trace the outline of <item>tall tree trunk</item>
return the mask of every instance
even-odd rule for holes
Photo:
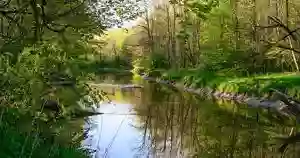
[[[168,65],[171,66],[172,60],[171,53],[170,53],[172,49],[172,45],[171,42],[172,38],[171,34],[171,30],[170,26],[171,28],[170,24],[171,26],[170,19],[170,15],[169,8],[168,4],[166,5],[164,6],[166,6],[167,16],[167,45],[168,61]]]
[[[238,48],[239,38],[239,33],[238,26],[239,28],[238,15],[238,0],[231,0],[230,3],[231,3],[232,13],[232,17],[233,25],[234,39],[233,44],[234,42],[234,49],[236,52]]]
[[[145,7],[146,17],[146,22],[147,28],[146,32],[147,30],[148,39],[148,43],[150,51],[150,53],[153,53],[153,48],[154,50],[153,46],[153,42],[152,31],[151,31],[152,29],[150,25],[151,25],[150,22],[149,14],[147,9]]]
[[[196,51],[197,49],[196,54],[197,52],[195,60],[196,61],[196,65],[198,65],[199,60],[201,53],[200,55],[201,51],[201,43],[200,36],[201,22],[198,18],[196,21],[197,22],[195,26],[196,28],[196,40],[195,42],[197,43],[197,47]]]
[[[172,31],[172,54],[174,54],[174,59],[175,59],[179,56],[177,54],[176,43],[176,13],[177,15],[176,10],[176,4],[172,4],[173,12],[173,16]],[[175,63],[175,68],[177,68],[178,65],[176,63],[178,63],[178,62]],[[179,61],[179,65],[180,65],[180,61],[181,63],[180,59],[178,60],[177,61]],[[174,61],[175,61],[177,60],[173,60]]]
[[[252,16],[252,26],[253,30],[251,31],[253,31],[252,35],[254,46],[253,53],[256,54],[259,52],[259,44],[258,40],[259,41],[257,33],[257,9],[256,5],[257,7],[257,2],[256,0],[252,0],[253,7]],[[253,67],[255,71],[257,63],[256,55],[254,55],[253,58]]]
[[[0,27],[1,35],[4,35],[4,19],[5,18],[1,17],[1,22]]]
[[[289,29],[289,0],[286,0],[285,7],[286,11],[285,9],[286,13],[285,11],[286,17],[286,24]],[[291,50],[293,60],[297,71],[299,71],[299,68],[295,54],[295,53],[292,49],[292,52]],[[293,49],[293,45],[291,37],[292,36],[288,36],[288,40],[290,47],[291,48]]]

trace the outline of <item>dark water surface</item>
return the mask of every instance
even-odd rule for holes
[[[237,158],[241,157],[256,158],[261,158],[282,157],[277,151],[280,143],[274,137],[282,135],[287,136],[294,125],[288,121],[282,120],[267,110],[252,108],[230,102],[203,99],[201,97],[178,91],[173,90],[165,86],[144,81],[139,81],[133,80],[131,76],[124,77],[120,76],[107,76],[102,78],[97,81],[102,83],[125,84],[139,83],[145,87],[134,89],[123,89],[112,87],[103,88],[103,90],[114,94],[109,97],[114,101],[111,103],[101,103],[98,111],[107,113],[103,115],[90,117],[85,125],[85,129],[89,129],[87,137],[83,142],[84,146],[94,151],[93,157],[98,158],[144,158],[148,157],[153,158],[179,158],[188,157],[211,158]],[[295,146],[289,148],[285,157],[298,157]]]

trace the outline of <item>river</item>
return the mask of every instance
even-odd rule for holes
[[[97,111],[105,113],[104,115],[92,116],[87,119],[84,128],[87,132],[87,137],[82,143],[84,147],[92,151],[91,155],[95,158],[176,158],[192,157],[207,158],[240,158],[238,157],[259,158],[280,157],[278,150],[280,143],[275,137],[280,135],[287,136],[294,125],[288,121],[277,116],[267,110],[253,108],[226,101],[209,99],[183,92],[155,83],[150,83],[146,81],[132,79],[132,76],[119,76],[110,75],[99,78],[97,82],[113,84],[140,84],[144,88],[122,89],[114,87],[103,87],[103,91],[113,94],[108,96],[113,102],[105,102],[101,103]],[[289,147],[285,157],[298,157],[297,146]]]

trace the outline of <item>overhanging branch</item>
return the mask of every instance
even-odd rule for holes
[[[300,54],[300,50],[298,49],[292,48],[289,46],[284,45],[276,42],[271,42],[264,40],[260,40],[268,44],[269,46],[276,47],[288,50],[294,51],[296,53]]]
[[[290,36],[295,40],[299,40],[297,38],[293,33],[297,33],[296,32],[295,30],[295,32],[291,31],[288,26],[285,25],[280,21],[281,20],[276,17],[270,16],[267,17],[278,25],[278,27],[279,27],[283,28],[286,32],[290,34]],[[292,33],[290,32],[294,32]]]

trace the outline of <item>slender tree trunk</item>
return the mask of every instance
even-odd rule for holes
[[[197,49],[196,54],[197,52],[195,60],[196,61],[196,65],[200,64],[199,63],[199,59],[201,54],[201,42],[200,37],[201,21],[198,19],[196,20],[197,22],[195,26],[196,28],[196,40],[195,42],[197,43],[197,47],[196,51]]]
[[[286,4],[285,2],[286,8],[285,6],[286,10],[286,24],[289,29],[289,0],[286,0]],[[295,52],[293,51],[291,51],[293,60],[297,71],[299,71],[299,68],[295,54]],[[293,48],[293,44],[292,41],[291,36],[288,36],[288,41],[291,48]]]
[[[232,19],[234,27],[233,29],[234,35],[234,42],[233,40],[234,45],[234,49],[236,52],[238,48],[239,38],[239,33],[238,26],[239,28],[238,15],[238,0],[231,0],[230,3],[231,3],[232,11]]]
[[[174,4],[172,4],[173,12],[173,16],[172,31],[172,54],[174,54],[174,59],[175,59],[179,56],[177,56],[176,41],[176,13],[177,15],[176,10],[176,5]],[[177,62],[175,64],[175,68],[177,68],[177,64],[176,64]],[[180,58],[179,60],[176,60],[179,61],[179,65],[181,61],[180,62]]]
[[[151,23],[149,16],[150,18],[150,16],[148,12],[148,10],[149,9],[145,8],[146,16],[146,23],[147,27],[146,25],[147,28],[146,28],[148,39],[148,43],[149,51],[151,55],[154,53],[154,47],[153,40],[152,31],[153,27],[152,29],[150,22]]]
[[[1,17],[1,25],[0,23],[1,26],[0,27],[1,35],[5,34],[4,33],[4,19],[5,18]]]
[[[251,38],[253,38],[254,46],[253,53],[256,54],[259,52],[259,45],[257,31],[257,10],[256,5],[257,7],[257,2],[256,0],[252,0],[253,6],[252,17],[253,15],[252,19],[252,23],[253,31],[252,29],[253,33],[252,32],[253,37]],[[253,57],[253,65],[254,71],[255,71],[257,63],[256,56],[255,54]]]
[[[220,30],[220,35],[219,39],[220,37],[220,41],[221,47],[223,45],[224,37],[224,16],[222,15],[219,16]]]
[[[167,16],[167,47],[168,59],[168,63],[170,67],[171,65],[172,59],[170,51],[172,50],[171,47],[172,49],[171,38],[172,38],[171,34],[170,23],[170,16],[169,7],[168,5],[164,5],[166,6]]]

